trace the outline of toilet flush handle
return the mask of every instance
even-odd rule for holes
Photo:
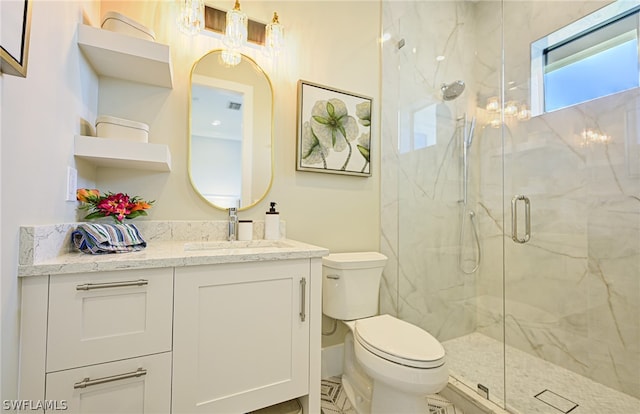
[[[326,275],[326,278],[331,279],[337,280],[340,279],[340,276],[336,274],[329,274],[331,275]]]

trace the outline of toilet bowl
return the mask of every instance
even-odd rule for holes
[[[413,325],[388,315],[382,315],[356,321],[354,335],[354,344],[355,356],[361,367],[374,381],[374,392],[372,398],[372,412],[387,413],[414,413],[427,412],[426,396],[441,391],[448,383],[448,370],[445,360],[445,352],[441,344],[427,332]]]
[[[349,328],[345,341],[342,382],[348,398],[359,414],[380,413],[428,413],[426,396],[441,391],[448,383],[448,370],[443,346],[429,333],[418,327],[389,315],[377,315],[379,284],[386,257],[379,252],[332,254],[323,258],[323,311],[326,315],[344,322]]]

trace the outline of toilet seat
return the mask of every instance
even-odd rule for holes
[[[388,315],[381,315],[355,321],[354,332],[354,338],[366,349],[379,357],[398,364],[410,367],[427,369],[441,367],[444,363],[445,351],[441,344],[429,333],[416,326]]]

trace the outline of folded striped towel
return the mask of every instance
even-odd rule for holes
[[[75,246],[84,253],[91,254],[117,253],[137,251],[144,249],[147,244],[140,234],[137,228],[132,224],[108,224],[82,223],[72,233],[72,240]]]

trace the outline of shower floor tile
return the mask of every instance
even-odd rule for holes
[[[330,377],[332,378],[322,380],[321,387],[321,409],[323,414],[356,414],[355,410],[350,403],[345,393],[342,388],[340,377]],[[425,410],[424,414],[464,414],[463,411],[456,407],[445,398],[436,394],[427,397],[425,401]]]
[[[597,383],[587,378],[511,347],[507,347],[507,366],[506,373],[508,381],[507,392],[508,409],[512,412],[526,414],[559,414],[565,412],[573,414],[621,414],[640,413],[640,400]],[[503,358],[503,343],[479,333],[474,333],[443,342],[447,355],[451,376],[457,379],[473,390],[477,389],[478,382],[489,388],[489,396],[492,401],[503,407],[504,395],[503,374],[505,370]],[[546,401],[536,398],[537,395],[552,395],[556,399]]]

